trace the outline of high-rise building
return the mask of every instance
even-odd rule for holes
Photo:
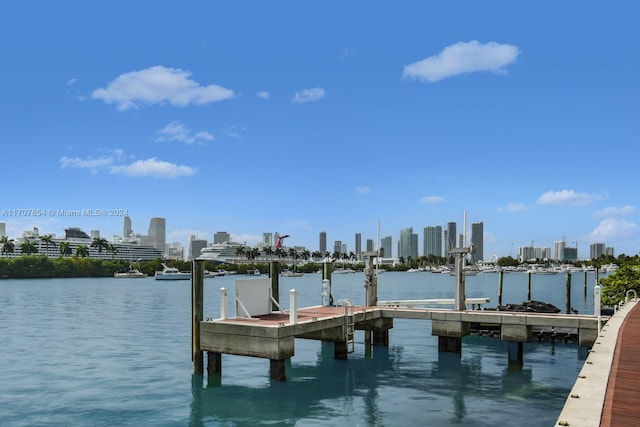
[[[266,247],[273,247],[274,243],[273,242],[273,234],[271,233],[265,232],[267,233],[263,233],[263,245]]]
[[[383,251],[383,257],[386,258],[391,258],[393,257],[392,246],[392,237],[390,236],[386,236],[381,239],[381,248]]]
[[[6,236],[6,223],[4,222],[0,222],[0,236]]]
[[[356,233],[355,236],[355,251],[356,259],[361,261],[362,257],[361,233]]]
[[[133,233],[131,220],[129,216],[124,216],[123,236],[121,236],[125,239],[129,239],[132,235]]]
[[[601,256],[605,255],[605,244],[603,243],[595,243],[590,245],[590,259],[592,260],[596,260],[600,258]]]
[[[327,236],[325,231],[321,231],[319,234],[319,251],[322,255],[323,256],[326,254],[327,250]]]
[[[446,254],[445,255],[447,258],[451,256],[450,251],[456,247],[456,237],[457,239],[456,223],[454,222],[447,223],[446,233],[445,250]]]
[[[472,223],[471,228],[471,244],[474,246],[475,252],[472,256],[472,261],[476,262],[484,260],[483,253],[483,222],[477,223]]]
[[[564,250],[566,246],[566,244],[564,240],[560,241],[555,241],[554,244],[554,259],[557,261],[564,261]]]
[[[231,237],[229,233],[224,231],[219,231],[213,234],[213,243],[216,244],[227,242],[231,242]]]
[[[336,240],[334,243],[334,248],[333,252],[336,253],[342,253],[342,241]]]
[[[412,226],[407,228],[401,229],[399,238],[398,247],[398,257],[401,258],[408,259],[409,256],[414,259],[418,256],[417,251],[417,235],[413,235],[413,230]]]
[[[367,239],[366,242],[366,250],[367,252],[371,252],[375,250],[374,247],[373,239]]]
[[[423,254],[426,256],[433,255],[438,257],[442,257],[442,226],[426,226],[423,231]]]
[[[151,246],[155,247],[160,250],[164,253],[166,249],[166,222],[165,218],[155,217],[156,218],[151,218],[148,233],[148,235]]]
[[[189,251],[189,255],[188,260],[192,260],[197,258],[201,255],[201,250],[206,247],[208,243],[206,239],[200,239],[194,238],[190,240]],[[194,237],[196,236],[191,236]]]

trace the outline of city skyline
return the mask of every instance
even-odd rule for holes
[[[542,259],[575,261],[596,258],[603,254],[616,256],[615,248],[604,242],[593,243],[580,251],[576,241],[574,247],[564,240],[553,241],[554,250],[552,254],[550,246],[534,246],[534,240],[528,245],[521,245],[512,249],[509,254],[491,253],[486,259],[484,255],[484,235],[482,222],[472,223],[465,233],[456,233],[457,223],[448,221],[446,228],[438,225],[424,226],[421,240],[418,233],[413,233],[413,226],[399,230],[395,240],[397,244],[394,251],[393,243],[394,239],[392,235],[378,236],[379,244],[372,238],[365,238],[372,251],[379,247],[383,249],[385,258],[412,258],[431,255],[448,257],[447,251],[450,244],[458,247],[474,245],[475,249],[471,257],[472,262],[492,261],[498,258],[509,256],[524,261],[531,259]],[[166,218],[154,217],[150,219],[147,235],[135,233],[132,228],[132,219],[127,215],[123,219],[123,235],[113,235],[112,240],[119,242],[132,239],[164,251],[169,258],[175,258],[178,250],[186,260],[193,259],[193,246],[195,241],[200,250],[210,242],[215,243],[232,242],[245,244],[251,247],[274,246],[274,235],[277,239],[279,232],[263,232],[258,240],[252,242],[238,240],[237,235],[226,231],[218,231],[211,233],[212,241],[205,236],[190,235],[186,242],[177,241],[160,243],[166,232]],[[318,235],[318,247],[295,244],[287,247],[305,248],[310,251],[323,253],[353,253],[357,259],[361,259],[362,233],[355,233],[351,244],[347,241],[333,240],[333,251],[326,250],[327,240],[327,231],[321,231]],[[54,233],[42,233],[36,226],[31,230],[25,230],[18,236],[8,236],[15,239],[33,238],[50,234],[55,238],[62,238]],[[91,237],[105,237],[100,230],[90,230]],[[4,235],[6,224],[0,221],[0,235]],[[84,232],[81,227],[67,227]],[[454,237],[447,236],[456,232]]]
[[[287,245],[317,248],[319,232],[326,231],[329,249],[338,240],[354,248],[354,234],[360,233],[363,241],[391,235],[395,253],[401,229],[413,228],[423,252],[423,227],[456,223],[459,237],[467,211],[467,226],[482,222],[484,257],[515,255],[521,246],[551,247],[561,239],[587,257],[592,244],[603,243],[619,254],[636,255],[640,250],[640,204],[635,175],[639,153],[637,56],[633,54],[640,31],[634,20],[640,6],[630,2],[608,6],[594,0],[558,2],[435,3],[410,0],[401,4],[343,2],[207,3],[187,7],[161,1],[153,6],[116,0],[107,8],[88,2],[73,2],[73,14],[62,4],[22,1],[3,7],[0,52],[3,58],[0,133],[7,182],[0,203],[0,219],[11,237],[37,226],[42,233],[61,235],[67,226],[100,231],[105,238],[123,234],[123,216],[133,218],[132,231],[144,234],[152,217],[166,218],[166,243],[179,242],[186,247],[190,235],[209,240],[217,230],[228,230],[238,241],[256,244],[265,232],[288,234]]]

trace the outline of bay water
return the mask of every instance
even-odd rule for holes
[[[189,281],[156,281],[152,277],[144,279],[49,279],[0,281],[0,426],[411,426],[491,426],[505,423],[526,426],[553,426],[588,352],[573,343],[532,342],[524,344],[524,367],[514,369],[507,361],[507,345],[496,338],[473,336],[463,338],[462,356],[437,352],[437,337],[431,335],[430,321],[396,320],[390,332],[390,346],[365,349],[363,336],[357,330],[355,350],[346,361],[333,359],[333,344],[296,339],[294,355],[287,366],[287,382],[269,381],[269,360],[222,355],[222,376],[216,380],[194,374],[190,355],[191,337],[191,290]],[[378,277],[378,300],[454,298],[454,278],[446,274],[385,272]],[[290,288],[297,290],[300,306],[321,305],[321,274],[306,274],[300,278],[280,277],[280,302],[288,308]],[[564,310],[566,275],[532,275],[532,299],[551,303]],[[334,275],[331,282],[334,300],[349,299],[356,305],[365,303],[364,277],[361,273]],[[593,314],[593,275],[573,274],[570,305],[582,314]],[[233,295],[234,281],[244,276],[205,278],[205,318],[220,316],[220,288],[225,287]],[[466,278],[467,297],[491,297],[490,307],[498,304],[498,274],[483,274]],[[527,300],[528,274],[510,273],[503,278],[503,303],[518,303]]]

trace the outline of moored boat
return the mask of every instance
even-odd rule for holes
[[[115,278],[146,278],[147,274],[144,273],[137,269],[130,269],[130,270],[123,272],[115,272],[114,275]]]
[[[155,280],[191,280],[191,272],[181,272],[176,268],[167,266],[166,264],[162,263],[163,269],[155,272]]]

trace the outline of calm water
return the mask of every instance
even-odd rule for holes
[[[533,426],[553,426],[586,356],[586,350],[574,344],[525,343],[525,364],[521,370],[508,369],[506,344],[494,338],[470,336],[463,339],[462,357],[437,353],[437,337],[431,336],[429,321],[396,320],[390,334],[390,348],[374,348],[373,353],[365,352],[362,336],[356,334],[356,350],[347,361],[334,361],[332,344],[297,339],[296,353],[287,369],[287,382],[270,382],[268,360],[223,355],[220,384],[207,384],[207,377],[193,376],[190,356],[191,326],[190,281],[160,282],[150,279],[94,279],[0,280],[0,425],[13,426],[187,426],[319,426],[496,425],[500,423]],[[453,298],[454,277],[427,273],[385,273],[379,277],[379,299]],[[313,274],[298,278],[281,278],[281,300],[287,308],[289,289],[297,289],[300,305],[320,305],[321,277]],[[532,297],[565,308],[565,275],[533,276]],[[363,274],[334,275],[332,286],[335,299],[348,298],[358,305],[364,302]],[[205,279],[205,317],[218,317],[220,287],[233,290],[234,277]],[[488,297],[497,305],[498,275],[467,277],[467,296]],[[571,305],[582,313],[592,313],[592,273],[585,296],[583,273],[573,275]],[[513,273],[504,275],[504,302],[522,302],[527,296],[527,274]]]

